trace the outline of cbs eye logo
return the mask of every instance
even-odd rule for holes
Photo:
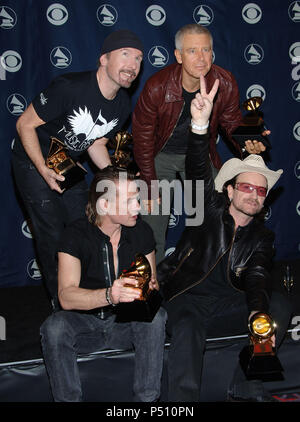
[[[300,141],[300,122],[298,122],[294,125],[293,130],[293,134],[296,140]]]
[[[19,53],[15,51],[11,50],[7,50],[2,54],[1,59],[1,65],[6,71],[11,72],[15,72],[19,71],[22,66],[22,59]]]
[[[300,42],[296,42],[292,44],[289,49],[289,55],[292,61],[292,63],[298,63],[300,60]]]
[[[66,8],[62,5],[58,3],[51,4],[48,8],[46,13],[47,19],[50,23],[57,26],[62,25],[68,20],[68,12]]]
[[[159,26],[163,24],[165,22],[166,18],[166,13],[164,9],[161,6],[157,5],[152,5],[146,9],[146,18],[149,23],[154,26]]]
[[[253,3],[247,3],[242,10],[242,17],[246,23],[247,22],[249,24],[255,24],[259,22],[261,20],[262,16],[262,11],[260,7],[257,4]]]

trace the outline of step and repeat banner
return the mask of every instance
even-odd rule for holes
[[[105,3],[100,0],[4,0],[0,5],[0,83],[1,89],[0,118],[0,163],[2,193],[1,214],[1,238],[0,287],[42,283],[42,279],[35,253],[33,236],[30,230],[30,224],[15,189],[10,167],[11,149],[14,143],[16,122],[36,94],[48,85],[52,78],[63,73],[96,69],[101,44],[104,38],[114,30],[128,28],[136,32],[142,40],[145,46],[143,67],[137,84],[132,92],[132,108],[145,82],[151,75],[174,61],[174,35],[181,26],[190,23],[204,24],[211,32],[214,39],[214,62],[234,74],[239,84],[241,103],[247,98],[258,95],[263,98],[262,109],[266,125],[271,131],[270,140],[272,144],[268,164],[271,169],[283,168],[284,173],[268,206],[266,225],[276,233],[276,260],[298,260],[300,253],[300,1],[278,0],[256,0],[252,2],[244,0],[178,0],[112,0]],[[170,220],[167,242],[167,254],[172,251],[184,225],[184,219],[174,208]],[[218,137],[218,149],[223,161],[233,157],[223,139]],[[92,178],[91,169],[88,177]]]

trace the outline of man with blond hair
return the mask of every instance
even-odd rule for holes
[[[216,149],[216,140],[220,126],[227,138],[233,143],[237,155],[241,156],[240,149],[231,136],[234,129],[240,125],[242,117],[239,105],[239,93],[237,83],[232,73],[213,63],[213,43],[212,36],[208,29],[197,24],[190,24],[180,28],[175,37],[175,52],[176,63],[170,65],[151,76],[144,86],[134,110],[132,129],[134,144],[134,157],[140,169],[141,179],[145,181],[149,187],[149,195],[147,199],[158,200],[150,195],[150,184],[164,179],[170,182],[176,179],[179,173],[181,179],[185,181],[185,159],[187,148],[187,141],[190,124],[190,104],[195,95],[199,90],[199,80],[201,74],[205,77],[207,88],[211,89],[215,80],[219,78],[220,84],[218,93],[214,101],[213,111],[209,123],[209,148],[210,158],[214,169],[219,169],[222,163]],[[166,234],[169,218],[169,213],[164,213],[160,211],[160,215],[146,215],[142,217],[152,226],[157,244],[156,258],[159,263],[164,256]],[[262,143],[247,141],[245,147],[249,153],[259,153],[265,149]],[[153,202],[145,202],[146,208],[150,213]]]

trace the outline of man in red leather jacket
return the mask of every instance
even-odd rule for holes
[[[178,172],[182,180],[185,180],[185,157],[187,145],[187,135],[189,130],[191,118],[190,113],[190,103],[200,88],[199,78],[201,74],[205,77],[207,89],[211,89],[216,79],[220,81],[218,94],[215,99],[209,126],[210,132],[210,142],[209,147],[211,162],[216,169],[220,168],[222,163],[216,149],[216,139],[219,125],[234,145],[240,158],[241,152],[239,147],[230,136],[233,130],[241,123],[242,115],[239,106],[239,93],[236,81],[230,72],[212,63],[212,37],[208,29],[197,24],[185,25],[178,31],[175,37],[175,55],[177,62],[163,69],[152,76],[146,83],[136,105],[133,116],[132,130],[134,142],[134,155],[136,162],[140,169],[141,178],[150,188],[152,180],[163,180],[174,181]],[[164,256],[165,236],[170,215],[145,215],[144,218],[153,229],[157,245],[156,260],[158,264]],[[249,153],[260,153],[264,148],[261,143],[248,141],[245,147]],[[150,212],[151,202],[146,202],[146,207]]]

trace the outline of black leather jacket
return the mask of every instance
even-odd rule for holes
[[[272,263],[274,235],[271,231],[264,227],[263,223],[256,217],[246,226],[234,230],[234,221],[228,210],[228,201],[224,194],[215,191],[208,155],[208,135],[198,135],[191,133],[186,161],[186,180],[204,180],[204,221],[202,225],[186,227],[179,241],[173,254],[166,258],[158,265],[157,274],[165,299],[169,301],[196,285],[205,279],[228,250],[227,280],[233,288],[245,292],[247,300],[249,311],[267,311],[270,293],[270,271]]]

